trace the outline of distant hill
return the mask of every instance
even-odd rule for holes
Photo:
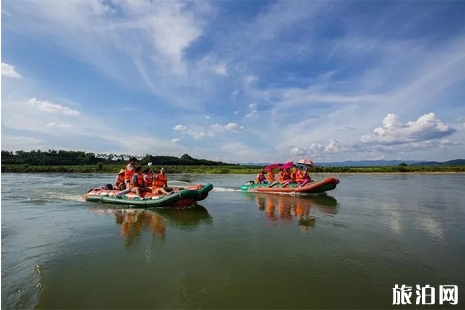
[[[366,160],[362,161],[355,161],[333,162],[325,162],[319,163],[315,162],[316,166],[327,167],[358,167],[379,166],[397,166],[402,163],[404,163],[408,165],[412,165],[420,162],[418,161],[412,161],[392,160]]]
[[[332,162],[315,162],[316,165],[322,167],[358,167],[381,166],[397,166],[402,163],[413,166],[460,166],[465,165],[465,159],[454,159],[456,160],[444,161],[446,162],[428,161],[390,160],[370,160],[354,161]],[[265,166],[270,164],[268,163],[241,163],[241,165],[248,166]]]
[[[414,166],[461,166],[465,165],[465,159],[454,159],[456,160],[452,160],[444,162],[431,161],[427,162],[421,162],[413,164],[411,165]]]
[[[272,163],[257,163],[249,162],[247,163],[240,163],[241,166],[266,166]]]

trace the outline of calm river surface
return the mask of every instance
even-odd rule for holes
[[[412,286],[411,307],[416,308],[416,285],[430,285],[436,288],[436,306],[440,308],[465,309],[465,175],[336,175],[342,182],[325,197],[317,196],[303,197],[242,193],[237,189],[253,175],[169,175],[169,179],[195,183],[211,182],[215,187],[199,208],[190,210],[158,210],[135,214],[126,214],[116,211],[115,206],[83,202],[83,195],[88,189],[112,182],[114,175],[102,174],[11,174],[3,173],[1,183],[2,309],[59,308],[111,309],[162,308],[294,309],[335,308],[367,309],[406,308],[401,305],[393,305],[393,289],[395,284]],[[438,306],[439,285],[458,285],[458,304]],[[325,175],[313,175],[318,180]]]

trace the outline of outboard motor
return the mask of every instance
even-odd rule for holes
[[[104,185],[100,188],[106,190],[111,190],[113,189],[113,185],[111,184],[107,184],[105,185]]]

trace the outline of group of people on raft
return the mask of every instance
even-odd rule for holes
[[[269,169],[265,176],[265,170],[260,171],[256,177],[255,183],[262,184],[267,184],[267,187],[272,187],[278,184],[282,184],[282,188],[292,183],[296,184],[296,187],[301,187],[312,181],[308,171],[307,167],[302,167],[299,169],[295,166],[293,166],[291,171],[291,168],[286,169],[280,168],[277,181],[273,169]]]
[[[133,156],[124,169],[121,169],[116,177],[112,188],[122,190],[114,196],[121,199],[124,194],[131,192],[135,193],[139,199],[142,199],[141,194],[143,192],[150,192],[153,194],[161,194],[168,195],[173,193],[173,189],[168,186],[166,172],[166,168],[161,168],[159,173],[155,174],[151,169],[146,169],[142,170],[142,166],[137,164],[137,159]]]

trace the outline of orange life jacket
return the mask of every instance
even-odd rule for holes
[[[134,169],[130,170],[129,169],[130,164],[132,166],[130,163],[125,167],[125,171],[124,178],[126,180],[131,180],[132,177],[135,172],[135,170],[133,166],[132,168]]]
[[[264,175],[260,173],[259,173],[256,178],[257,181],[260,182],[264,181],[266,179]]]
[[[133,188],[137,186],[138,187],[144,187],[144,182],[143,175],[140,173],[138,173],[136,174],[137,178],[136,184],[134,184],[132,178],[131,179],[130,184],[130,188]]]
[[[273,171],[269,171],[267,174],[267,181],[270,182],[274,182],[275,180],[275,176]]]
[[[285,177],[285,172],[281,171],[280,171],[278,175],[278,182],[282,183],[286,180]]]
[[[150,184],[150,186],[153,182],[153,174],[148,173],[144,175],[144,179],[146,184]]]
[[[118,174],[116,184],[114,184],[118,187],[119,187],[124,184],[125,176],[125,174],[121,173],[122,174]]]
[[[302,182],[304,180],[303,177],[303,173],[301,171],[297,171],[296,174],[296,181],[298,182]]]
[[[290,175],[291,180],[295,182],[297,177],[297,171],[293,171]]]
[[[166,183],[167,179],[166,175],[164,174],[157,174],[154,179],[152,183],[152,187],[155,188],[157,188],[164,187]]]

